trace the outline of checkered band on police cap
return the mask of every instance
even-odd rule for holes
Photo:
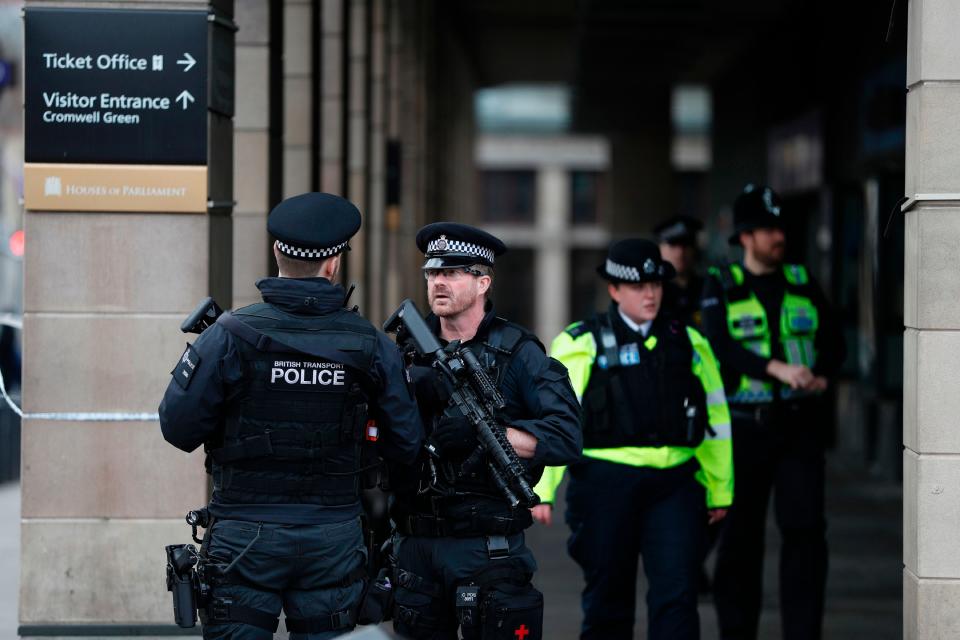
[[[608,258],[605,267],[607,274],[620,280],[637,282],[641,281],[640,271],[635,267],[620,264]],[[647,260],[644,266],[644,271],[648,274],[652,274],[656,269],[656,265],[651,260]]]
[[[277,246],[281,253],[293,258],[304,259],[321,259],[336,255],[345,249],[348,245],[348,241],[344,241],[335,246],[321,249],[313,249],[297,247],[278,240]]]
[[[457,240],[448,240],[445,235],[441,235],[436,239],[428,242],[427,249],[428,255],[435,252],[468,254],[479,257],[493,264],[495,254],[492,249],[473,243]]]

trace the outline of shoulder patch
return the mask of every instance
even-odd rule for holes
[[[586,333],[590,331],[590,328],[586,322],[581,321],[572,324],[565,329],[565,332],[573,338],[575,339]]]
[[[200,365],[201,359],[192,345],[188,343],[185,350],[176,366],[171,373],[175,381],[183,390],[187,390],[194,374]]]

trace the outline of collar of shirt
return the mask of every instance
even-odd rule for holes
[[[635,332],[639,333],[646,338],[649,333],[652,325],[652,320],[639,324],[635,322],[630,318],[618,307],[618,312],[621,318],[628,327]]]

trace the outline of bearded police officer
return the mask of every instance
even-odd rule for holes
[[[226,569],[214,582],[209,606],[202,612],[204,638],[271,638],[283,608],[291,638],[328,638],[352,629],[363,585],[366,553],[361,534],[359,496],[377,453],[397,463],[412,462],[422,444],[422,428],[396,345],[355,312],[344,308],[344,289],[334,283],[349,241],[360,226],[360,213],[352,203],[331,194],[309,193],[283,200],[270,214],[267,227],[272,236],[280,276],[257,282],[264,301],[223,315],[185,351],[159,409],[163,436],[185,452],[204,444],[214,489],[209,511],[215,521],[204,542],[210,563]]]
[[[773,491],[776,520],[781,533],[780,590],[783,636],[786,640],[820,638],[827,564],[824,509],[824,424],[829,422],[822,397],[842,362],[845,352],[839,328],[821,291],[803,265],[784,263],[785,240],[782,202],[770,187],[748,185],[734,203],[735,229],[729,243],[744,245],[744,262],[711,269],[702,300],[704,328],[720,359],[733,419],[735,465],[737,470],[737,499],[721,535],[713,590],[723,639],[756,639],[761,605],[765,523],[769,496]]]
[[[440,387],[434,371],[419,361],[411,370],[430,441],[439,453],[438,465],[423,457],[412,472],[401,469],[390,472],[396,499],[391,512],[399,533],[395,550],[399,572],[394,627],[401,635],[417,638],[456,638],[458,624],[464,638],[508,637],[538,640],[542,632],[542,597],[529,582],[537,566],[522,533],[532,522],[528,508],[511,506],[486,473],[451,479],[443,470],[457,467],[478,445],[474,427],[464,418],[445,416],[447,389]],[[474,353],[507,402],[499,418],[506,429],[507,439],[522,461],[531,485],[539,478],[544,466],[569,463],[579,456],[581,445],[577,402],[563,365],[545,355],[542,345],[530,331],[496,316],[489,298],[495,257],[507,250],[502,241],[484,231],[466,225],[446,222],[428,225],[417,232],[417,245],[427,255],[423,268],[431,311],[426,322],[442,344],[457,340]],[[486,604],[480,615],[470,614],[468,604],[478,598]]]
[[[673,278],[663,283],[663,311],[672,315],[695,327],[700,327],[700,301],[704,279],[697,273],[698,250],[697,235],[704,225],[698,220],[690,216],[678,215],[663,221],[654,228],[659,245],[661,256],[674,267],[676,273]]]
[[[633,639],[638,555],[642,555],[648,583],[648,638],[655,640],[699,639],[697,592],[703,534],[708,523],[723,519],[734,497],[729,415],[718,366],[709,344],[696,330],[660,313],[664,282],[673,277],[674,267],[662,260],[656,243],[630,238],[613,244],[598,273],[609,282],[608,292],[612,300],[608,311],[569,326],[552,344],[551,354],[567,366],[575,389],[583,400],[583,458],[570,467],[566,519],[572,531],[567,548],[584,573],[582,638]],[[536,488],[544,503],[534,508],[534,518],[549,525],[554,496],[565,469],[549,468]]]

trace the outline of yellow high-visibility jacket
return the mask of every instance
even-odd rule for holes
[[[695,328],[686,328],[693,350],[691,370],[700,381],[706,394],[709,430],[701,444],[695,448],[671,446],[653,447],[621,447],[583,450],[582,456],[626,465],[664,469],[681,465],[696,456],[700,466],[696,478],[706,488],[707,508],[723,508],[732,505],[734,490],[731,420],[718,363],[707,340]],[[552,342],[551,355],[567,367],[572,384],[580,401],[587,386],[597,353],[596,341],[591,331],[575,331],[581,321],[571,325]],[[566,467],[548,467],[535,489],[544,503],[552,503]],[[650,336],[642,345],[652,352],[657,346],[656,337]]]

